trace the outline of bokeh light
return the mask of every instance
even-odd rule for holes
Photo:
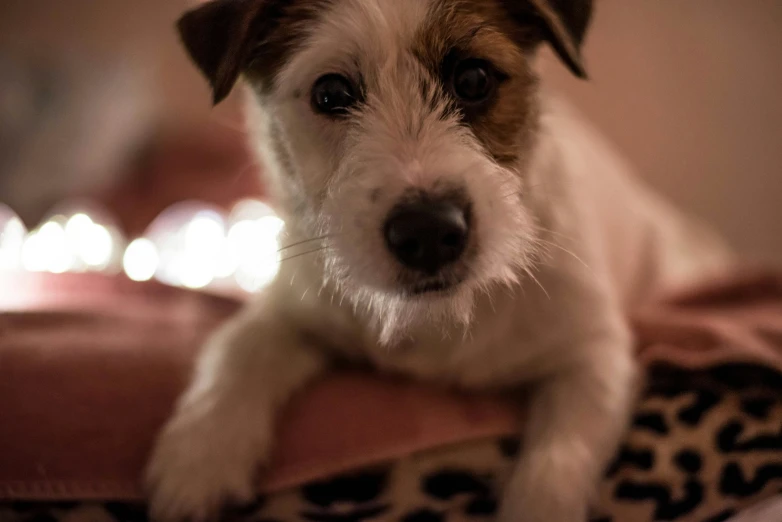
[[[94,222],[92,218],[84,213],[76,213],[68,219],[64,228],[69,244],[80,262],[90,269],[100,270],[107,267],[110,263],[114,252],[114,242],[111,233],[106,226]]]
[[[138,238],[130,243],[126,249],[123,258],[123,267],[126,274],[132,280],[141,282],[151,280],[154,276],[158,269],[159,261],[158,251],[154,244],[149,240],[145,238]]]
[[[285,225],[270,207],[261,202],[253,200],[246,200],[238,203],[231,212],[231,223],[227,238],[227,251],[232,252],[236,259],[235,281],[246,292],[255,292],[267,286],[274,278],[278,272],[281,258],[279,237]]]
[[[29,271],[56,273],[94,271],[111,273],[120,268],[132,280],[142,282],[155,278],[166,284],[196,289],[235,292],[256,292],[267,286],[277,274],[280,266],[280,236],[285,224],[266,204],[256,200],[245,200],[236,204],[228,216],[216,207],[198,202],[177,203],[159,215],[143,235],[124,247],[125,239],[104,210],[90,203],[69,203],[56,207],[37,228],[28,233],[22,221],[6,206],[0,204],[0,269],[22,268]]]
[[[95,203],[82,201],[64,203],[54,208],[41,226],[30,234],[25,242],[23,253],[23,263],[27,270],[43,270],[55,273],[70,272],[98,271],[113,272],[120,268],[123,247],[125,240],[108,212]]]
[[[20,218],[6,205],[0,203],[0,270],[12,270],[20,268],[21,263],[21,256],[27,230]]]
[[[57,274],[66,272],[74,268],[76,264],[76,257],[69,243],[64,227],[56,220],[49,220],[38,229],[29,234],[25,241],[22,253],[22,261],[24,268],[30,271],[46,271]]]
[[[215,207],[198,202],[184,202],[173,206],[158,216],[144,235],[156,249],[158,260],[155,277],[164,283],[194,289],[209,288],[215,290],[230,290],[239,288],[248,292],[255,292],[265,287],[275,276],[279,268],[279,234],[284,224],[267,205],[255,200],[245,200],[236,204],[228,216]]]
[[[157,217],[147,230],[145,237],[155,246],[160,260],[154,277],[167,284],[197,289],[207,287],[218,278],[220,262],[225,242],[225,218],[219,209],[197,202],[184,202],[172,206]]]

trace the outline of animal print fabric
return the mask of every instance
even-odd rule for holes
[[[592,522],[720,522],[782,491],[782,376],[772,371],[753,366],[730,366],[697,373],[667,368],[653,369],[626,439],[599,490]],[[251,505],[227,508],[222,518],[228,522],[388,522],[492,521],[498,499],[519,449],[518,439],[488,439],[428,451],[382,465],[331,478],[256,499]],[[145,505],[117,502],[93,503],[15,503],[0,504],[0,522],[148,522]]]

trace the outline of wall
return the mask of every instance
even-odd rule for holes
[[[597,16],[587,43],[586,55],[592,80],[588,83],[573,80],[558,64],[547,67],[547,80],[563,91],[619,146],[650,184],[718,226],[747,257],[782,262],[782,32],[782,3],[778,0],[597,0]],[[42,50],[67,48],[85,57],[101,55],[120,60],[136,60],[160,96],[161,119],[167,125],[206,119],[232,122],[232,105],[210,112],[205,84],[187,62],[171,29],[174,19],[187,3],[183,0],[137,0],[130,2],[115,0],[4,0],[0,9],[0,45]]]
[[[597,0],[597,14],[586,50],[592,81],[587,84],[571,79],[561,67],[548,67],[550,81],[568,94],[582,109],[621,149],[649,182],[683,205],[716,224],[746,256],[782,262],[782,3],[777,0]]]

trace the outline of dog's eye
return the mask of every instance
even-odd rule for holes
[[[462,101],[471,104],[476,104],[486,101],[493,95],[497,85],[497,79],[492,67],[488,62],[478,59],[466,59],[457,64],[453,73],[452,86],[454,94]]]
[[[316,112],[328,115],[343,115],[347,113],[348,109],[356,104],[356,88],[350,80],[339,74],[328,74],[318,79],[312,89],[312,105]]]

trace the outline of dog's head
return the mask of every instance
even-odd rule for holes
[[[301,232],[312,237],[327,236],[324,260],[325,275],[346,295],[385,326],[383,338],[388,341],[419,319],[469,320],[476,293],[496,284],[512,284],[529,268],[536,250],[535,212],[525,202],[529,181],[527,174],[537,125],[537,82],[531,62],[537,48],[547,40],[575,75],[585,76],[580,50],[591,12],[592,0],[214,0],[183,15],[178,28],[190,55],[211,83],[215,102],[224,99],[240,76],[247,78],[260,116],[257,123],[276,186],[281,187],[285,214]]]

